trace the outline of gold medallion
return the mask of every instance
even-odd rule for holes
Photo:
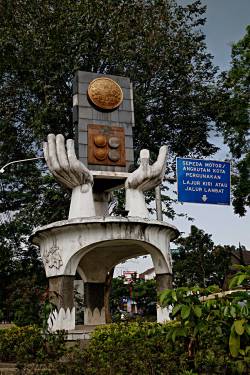
[[[103,77],[92,80],[88,87],[88,96],[90,100],[96,107],[107,110],[112,110],[118,107],[122,103],[123,99],[123,93],[121,88],[116,82],[109,78]]]

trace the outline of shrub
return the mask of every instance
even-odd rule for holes
[[[237,291],[229,295],[223,293],[212,295],[210,294],[218,289],[210,288],[206,289],[196,288],[180,288],[162,292],[160,299],[163,306],[172,305],[172,316],[175,320],[163,324],[140,321],[117,323],[100,327],[93,332],[91,339],[87,348],[82,348],[78,344],[66,350],[63,340],[63,334],[51,334],[45,335],[36,327],[17,328],[0,331],[0,351],[2,360],[21,360],[26,363],[21,370],[20,374],[59,375],[123,375],[127,374],[136,375],[228,375],[249,373],[250,356],[249,293],[245,290]],[[243,282],[249,285],[249,268],[241,268],[240,273],[232,280],[231,285],[238,287]],[[202,299],[202,295],[209,296]]]
[[[177,323],[173,322],[164,325],[157,323],[151,323],[136,322],[130,323],[115,324],[98,329],[94,332],[88,349],[91,356],[91,361],[97,365],[95,369],[89,369],[89,374],[138,374],[177,374],[180,369],[187,369],[186,365],[187,357],[183,351],[184,347],[183,343],[179,343],[178,348],[174,343],[167,339],[169,330]]]
[[[173,342],[180,337],[186,338],[186,346],[184,350],[188,353],[189,361],[193,360],[193,364],[192,368],[202,374],[245,374],[249,373],[250,365],[250,326],[249,322],[250,300],[250,296],[248,290],[236,290],[229,293],[210,293],[219,291],[218,287],[211,287],[204,289],[199,287],[191,288],[182,287],[175,290],[167,290],[161,293],[160,298],[161,305],[165,307],[172,305],[172,316],[179,324],[171,329],[170,335]],[[230,285],[239,288],[240,284],[244,283],[249,286],[250,272],[250,267],[246,267],[240,266],[240,271],[232,280]]]
[[[65,344],[64,339],[64,331],[57,334],[50,334],[44,335],[41,330],[41,329],[35,326],[27,326],[25,327],[15,327],[0,330],[0,360],[7,362],[18,362],[43,361],[46,359],[59,359],[64,351]]]

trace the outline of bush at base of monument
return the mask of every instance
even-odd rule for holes
[[[0,329],[0,362],[12,362],[29,363],[34,361],[38,362],[42,362],[46,360],[56,360],[60,358],[64,352],[65,346],[64,336],[66,332],[62,331],[55,334],[44,334],[40,328],[36,326],[27,326],[23,327],[14,327],[7,329]]]
[[[172,337],[173,331],[179,327],[179,321],[164,324],[138,322],[130,323],[112,324],[97,329],[94,333],[88,347],[84,349],[77,343],[66,351],[59,349],[56,356],[48,354],[41,356],[44,351],[39,335],[34,331],[34,337],[38,339],[37,352],[30,355],[30,351],[37,339],[32,338],[32,346],[18,344],[18,348],[13,345],[13,339],[11,345],[18,357],[23,362],[19,364],[19,374],[32,375],[36,374],[43,375],[51,374],[56,375],[123,375],[127,374],[138,375],[174,375],[196,375],[218,375],[247,374],[248,370],[245,363],[244,369],[239,363],[239,358],[233,358],[230,354],[228,344],[229,333],[224,337],[220,332],[223,321],[219,322],[216,330],[208,330],[196,345],[194,352],[190,357],[189,348],[190,336],[178,337],[173,341]],[[25,342],[31,339],[27,331],[28,338]]]
[[[163,306],[172,305],[173,309],[171,314],[176,320],[163,324],[138,321],[131,323],[113,324],[99,327],[93,333],[87,348],[83,348],[77,343],[66,350],[63,334],[43,334],[39,328],[33,327],[13,328],[0,331],[0,361],[20,361],[19,374],[60,375],[154,375],[216,375],[249,374],[250,366],[250,326],[249,321],[250,299],[248,291],[250,276],[250,267],[238,266],[239,271],[230,283],[230,288],[239,288],[242,284],[243,290],[236,291],[231,295],[227,293],[209,294],[212,288],[181,288],[163,291],[160,297]],[[202,299],[201,295],[208,296]]]

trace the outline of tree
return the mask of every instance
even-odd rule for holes
[[[7,231],[5,227],[0,240],[0,300],[1,320],[9,322],[13,321],[19,325],[24,325],[34,323],[39,323],[41,319],[40,313],[43,293],[46,286],[45,272],[39,259],[36,248],[23,239],[21,245],[18,243],[19,239],[14,237],[15,241],[11,240],[13,234],[9,232],[9,239],[5,238]],[[8,230],[12,230],[11,229],[9,223]],[[1,230],[4,229],[2,225]]]
[[[115,277],[117,278],[113,278],[112,283],[109,304],[110,302],[110,309],[113,313],[118,310],[119,310],[124,298],[128,298],[129,296],[129,291],[128,284],[124,284],[124,278],[122,277]]]
[[[150,316],[154,315],[156,318],[156,307],[157,299],[156,282],[154,279],[148,280],[144,280],[140,279],[136,281],[137,282],[133,285],[134,295],[136,298],[137,305],[138,309],[143,311],[145,316]]]
[[[223,133],[225,142],[229,147],[233,158],[233,176],[232,180],[233,188],[233,204],[235,212],[241,216],[246,215],[246,208],[250,206],[250,161],[249,140],[250,118],[249,114],[250,108],[250,94],[249,90],[250,80],[250,24],[246,30],[246,35],[238,42],[232,46],[232,56],[231,67],[229,71],[222,74],[220,81],[221,89],[220,99],[217,103],[218,107],[217,123],[218,127]]]
[[[210,235],[194,226],[191,226],[191,233],[186,238],[182,237],[177,240],[176,241],[177,248],[172,251],[173,263],[174,284],[178,287],[185,286],[190,286],[197,285],[204,288],[214,284],[218,285],[222,288],[227,273],[231,264],[231,255],[235,248],[234,246],[228,246],[214,245]]]
[[[137,304],[138,310],[143,311],[143,314],[148,316],[155,315],[156,317],[156,303],[157,299],[156,284],[155,280],[145,280],[133,278],[135,279],[132,282],[128,284],[123,281],[125,281],[123,277],[117,277],[112,280],[112,286],[110,298],[110,306],[113,313],[117,311],[122,307],[124,299],[132,298]]]

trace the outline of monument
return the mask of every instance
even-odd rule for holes
[[[73,107],[75,131],[75,142],[69,138],[66,142],[62,134],[49,134],[44,146],[44,155],[48,168],[57,181],[72,192],[68,219],[52,223],[36,229],[31,237],[32,242],[39,246],[49,284],[50,290],[56,292],[56,303],[57,309],[51,316],[50,329],[54,331],[60,329],[75,330],[74,280],[77,271],[84,283],[84,325],[97,325],[106,323],[104,303],[104,283],[108,272],[121,261],[140,255],[150,254],[155,267],[157,292],[172,286],[172,268],[169,247],[170,241],[176,238],[179,233],[175,227],[165,222],[150,219],[146,205],[144,192],[153,189],[161,183],[164,176],[167,156],[167,146],[161,146],[157,160],[153,165],[149,165],[149,150],[141,150],[139,167],[131,173],[131,167],[134,163],[132,129],[134,125],[134,117],[132,87],[129,78],[103,75],[78,71],[75,76],[74,85]],[[113,190],[125,187],[126,212],[128,216],[109,216],[108,209]],[[158,307],[157,321],[167,320],[167,311]]]

